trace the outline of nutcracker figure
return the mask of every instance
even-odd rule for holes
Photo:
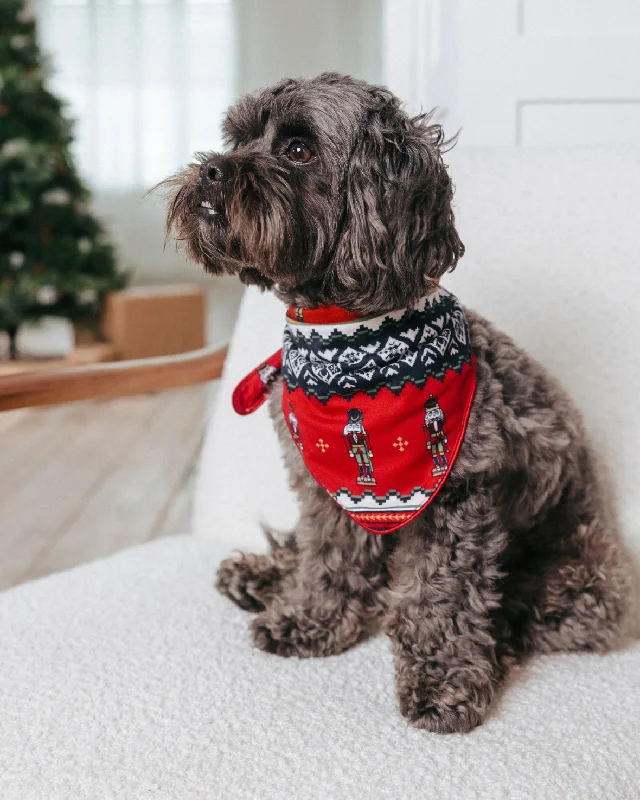
[[[291,434],[300,452],[304,451],[304,447],[301,439],[297,417],[296,417],[290,404],[289,405],[289,412],[288,416],[290,425]]]
[[[277,368],[268,363],[266,363],[257,368],[260,379],[265,386],[268,386],[277,378],[279,373]]]
[[[373,455],[370,445],[369,437],[363,425],[363,414],[360,409],[352,408],[347,411],[347,422],[343,431],[343,439],[350,457],[355,459],[359,472],[359,476],[355,482],[360,485],[376,485],[376,481],[373,476],[373,465],[372,461]]]
[[[448,468],[447,454],[449,450],[447,446],[447,437],[445,429],[445,415],[434,396],[430,395],[425,404],[425,412],[423,428],[427,449],[431,454],[434,464],[432,472],[433,477],[446,473]]]

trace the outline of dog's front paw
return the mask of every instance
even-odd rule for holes
[[[216,577],[216,587],[218,591],[230,599],[244,610],[254,612],[263,610],[270,592],[277,584],[281,577],[281,573],[268,555],[241,555],[223,560],[218,569]]]
[[[467,733],[481,724],[486,714],[493,696],[491,685],[479,686],[470,683],[466,685],[462,682],[449,683],[445,681],[440,684],[429,682],[428,678],[421,680],[415,674],[412,681],[397,680],[397,692],[401,714],[415,727],[435,733]]]
[[[403,716],[407,718],[412,725],[420,729],[436,733],[466,733],[477,727],[482,721],[482,717],[478,710],[469,702],[461,702],[451,706],[441,703],[433,697],[423,697],[406,695],[399,698],[400,710]]]
[[[344,625],[337,624],[335,628],[327,627],[298,611],[277,611],[272,607],[255,618],[250,626],[254,645],[263,651],[286,657],[294,656],[299,658],[322,657],[338,654],[354,643],[357,634],[344,636]]]
[[[267,614],[260,614],[251,624],[251,630],[254,645],[263,651],[285,657],[297,656],[301,658],[318,656],[323,655],[323,642],[327,637],[318,636],[319,631],[315,631],[315,635],[311,635],[305,628],[309,628],[309,624],[302,620],[298,621],[295,616],[284,614]]]
[[[254,646],[263,651],[286,657],[299,655],[298,649],[301,642],[297,641],[301,638],[298,633],[290,618],[283,617],[277,622],[268,618],[262,614],[251,623],[251,633]]]

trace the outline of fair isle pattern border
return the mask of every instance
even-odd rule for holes
[[[351,397],[360,391],[374,398],[383,385],[397,396],[408,382],[422,389],[429,377],[442,381],[448,369],[460,373],[464,365],[472,362],[468,328],[464,312],[455,297],[441,287],[418,302],[414,308],[341,324],[297,324],[288,320],[284,334],[282,375],[289,391],[301,388],[305,394],[325,403],[333,396]]]

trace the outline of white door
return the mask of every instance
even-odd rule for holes
[[[408,98],[413,108],[439,106],[448,133],[462,127],[461,145],[559,145],[640,144],[640,0],[490,0],[386,0],[386,64],[393,65],[402,50],[405,67],[405,87],[400,72],[387,68],[391,87]],[[414,11],[410,37],[406,33],[400,37],[393,30],[400,4]]]

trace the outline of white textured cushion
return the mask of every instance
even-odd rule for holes
[[[463,302],[491,320],[527,349],[561,379],[585,415],[586,424],[614,480],[626,541],[640,554],[640,415],[637,410],[640,384],[640,149],[558,150],[502,149],[453,150],[447,157],[456,187],[457,219],[467,251],[456,272],[444,280]],[[245,296],[203,455],[194,529],[198,535],[213,536],[231,546],[261,548],[265,542],[258,523],[260,519],[280,528],[294,524],[297,509],[283,472],[276,439],[263,408],[251,417],[239,417],[231,410],[230,395],[237,380],[280,346],[284,313],[281,303],[252,289]]]
[[[321,660],[286,660],[251,649],[247,630],[248,616],[217,595],[211,583],[220,548],[213,542],[185,537],[161,540],[0,595],[0,799],[5,800],[262,800],[399,800],[451,800],[517,798],[545,800],[634,800],[640,796],[640,645],[609,656],[560,656],[535,660],[515,676],[488,722],[469,735],[441,736],[411,729],[396,711],[389,644],[382,636],[340,656]]]

